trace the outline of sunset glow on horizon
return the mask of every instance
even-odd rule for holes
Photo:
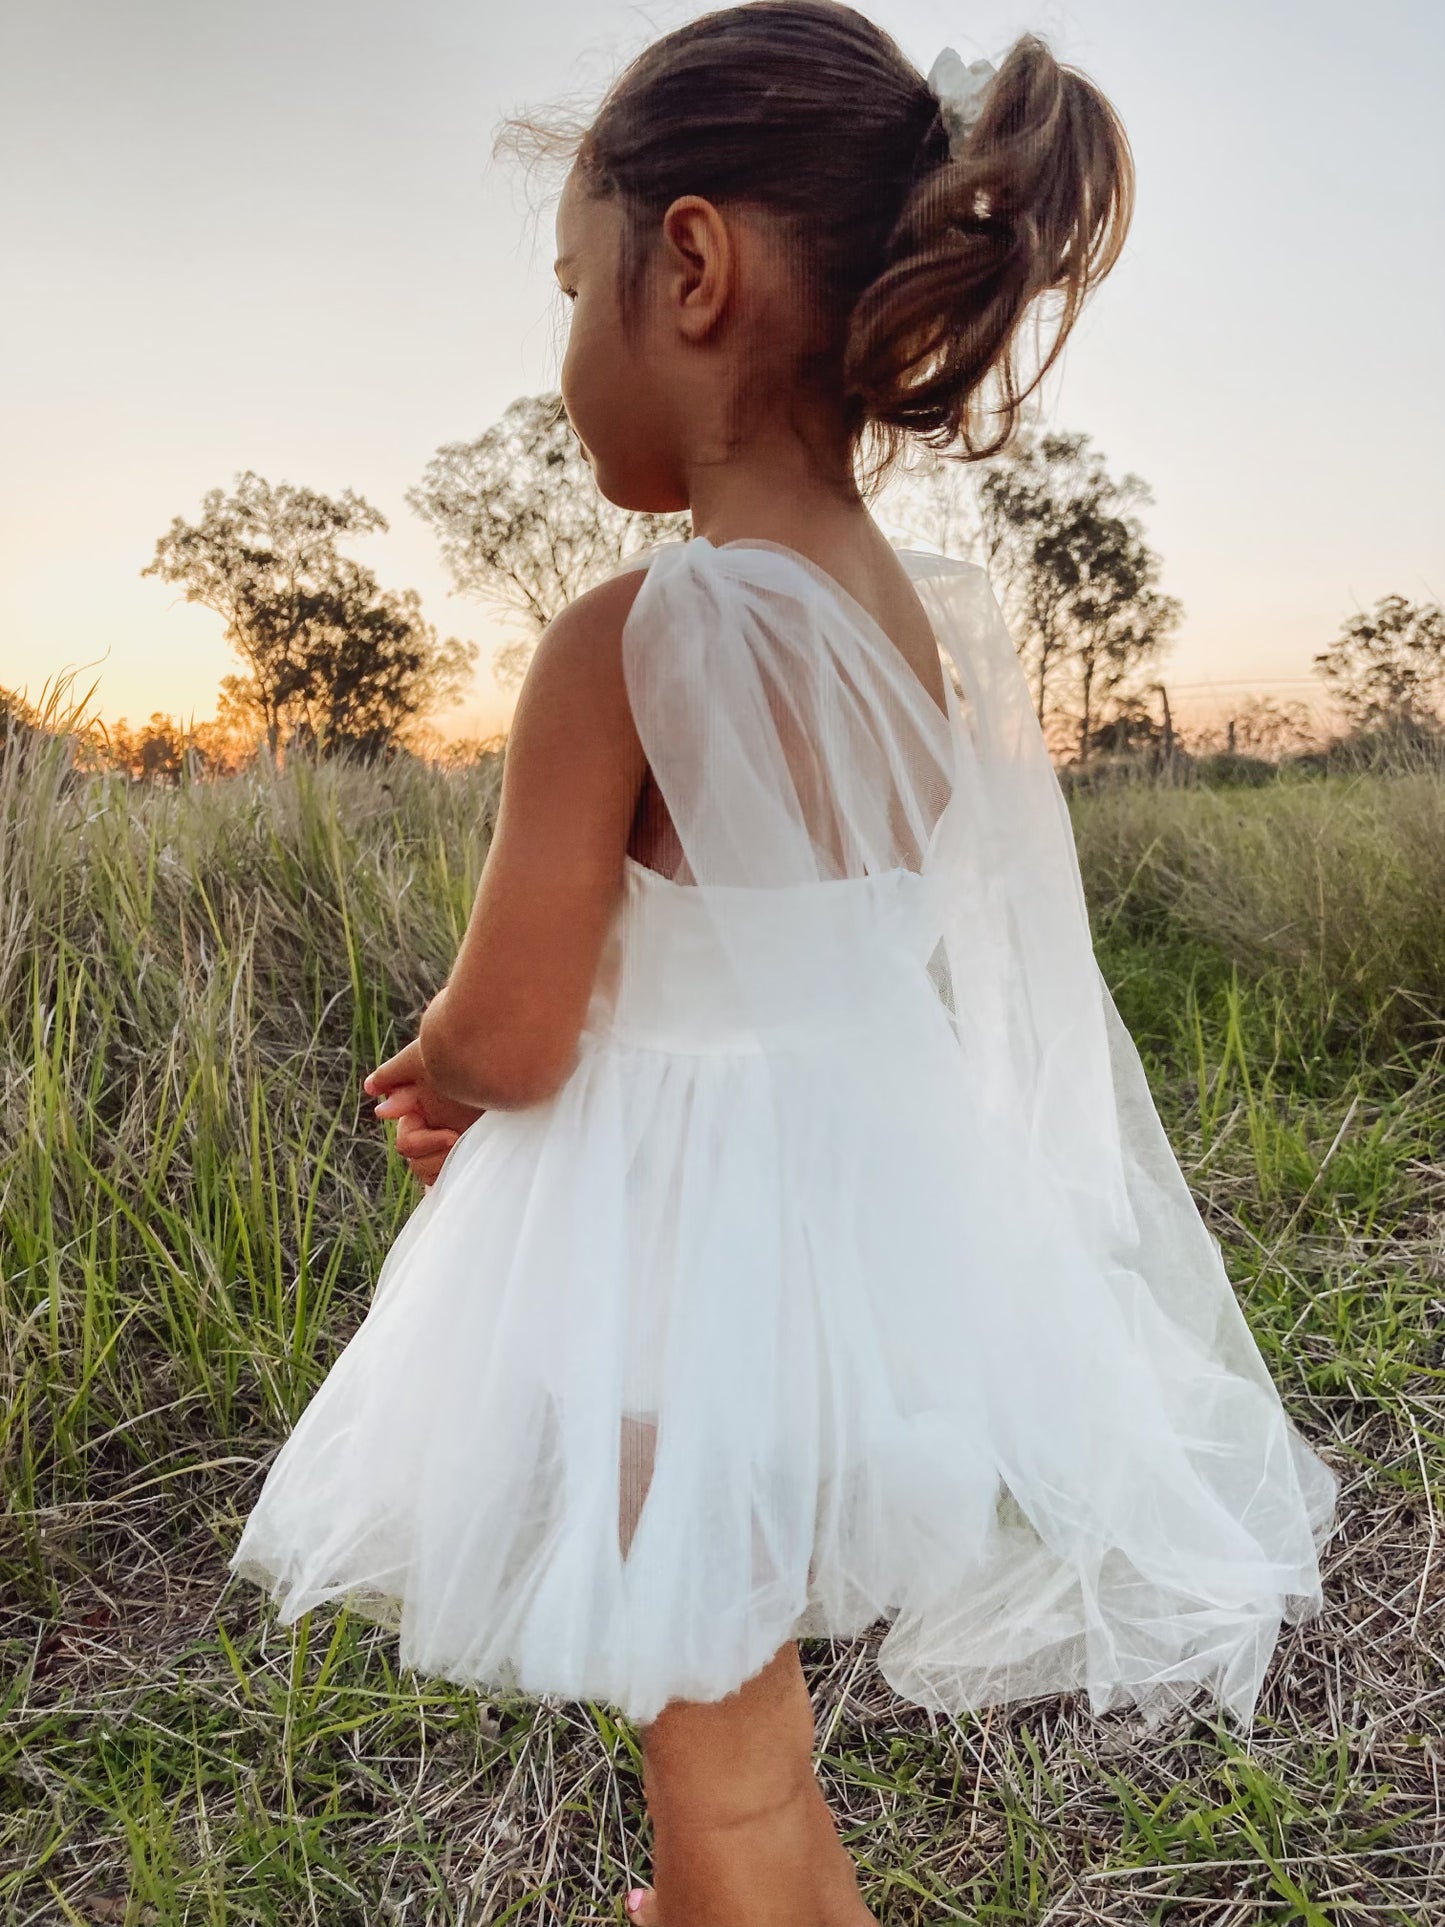
[[[466,701],[429,719],[447,738],[503,730],[516,698],[488,670],[493,649],[520,633],[485,606],[455,594],[431,534],[404,500],[439,444],[474,438],[517,396],[555,387],[558,311],[551,270],[551,215],[512,168],[489,160],[493,128],[517,107],[596,97],[625,56],[700,8],[563,1],[506,15],[451,0],[288,0],[217,10],[154,0],[121,10],[90,0],[22,0],[11,10],[0,96],[4,244],[14,290],[1,315],[6,367],[0,481],[0,686],[31,695],[72,668],[106,720],[214,716],[219,680],[237,668],[218,617],[143,571],[164,531],[243,470],[337,494],[350,487],[388,517],[389,530],[343,545],[393,590],[415,588],[436,631],[478,643],[480,672]],[[1268,692],[1324,707],[1311,662],[1352,612],[1393,591],[1421,601],[1445,596],[1445,405],[1434,322],[1445,306],[1445,150],[1436,95],[1445,56],[1445,14],[1419,0],[1358,13],[1341,5],[1162,9],[1134,0],[1068,6],[881,0],[869,10],[925,70],[942,44],[993,58],[1030,27],[1095,78],[1117,104],[1137,153],[1139,210],[1122,262],[1094,300],[1044,395],[1049,424],[1087,432],[1115,471],[1142,474],[1156,498],[1144,518],[1186,619],[1162,670],[1181,717]]]

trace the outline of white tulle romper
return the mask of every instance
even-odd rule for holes
[[[622,642],[628,690],[642,743],[684,855],[674,878],[630,861],[573,1073],[555,1096],[527,1110],[486,1114],[465,1133],[386,1258],[369,1311],[275,1459],[230,1564],[276,1594],[283,1622],[333,1599],[397,1628],[404,1665],[479,1687],[600,1700],[643,1722],[674,1698],[715,1699],[738,1687],[792,1635],[850,1635],[886,1619],[877,1662],[897,1694],[943,1712],[1078,1688],[1098,1707],[1206,1700],[1248,1722],[1282,1620],[1314,1609],[1335,1482],[1288,1421],[1157,1118],[1140,1064],[1095,964],[1068,818],[1004,624],[981,570],[943,557],[901,552],[930,617],[954,695],[946,716],[884,632],[829,574],[779,544],[696,540],[651,550]]]

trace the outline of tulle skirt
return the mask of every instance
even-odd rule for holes
[[[465,1134],[387,1256],[369,1312],[279,1452],[231,1559],[233,1569],[274,1592],[283,1621],[339,1599],[396,1629],[404,1665],[476,1687],[601,1700],[644,1722],[672,1699],[716,1700],[756,1672],[789,1636],[853,1634],[886,1619],[877,1663],[901,1697],[948,1712],[1066,1689],[1151,1711],[1204,1694],[1247,1721],[1282,1618],[1318,1603],[1317,1538],[1328,1516],[1333,1482],[1292,1430],[1232,1298],[1215,1290],[1218,1253],[1186,1199],[1174,1213],[1142,1173],[1133,1237],[1105,1260],[1075,1235],[1066,1206],[1023,1182],[1026,1123],[971,1084],[944,1004],[930,991],[907,995],[848,1031],[760,1051],[739,1038],[685,1051],[588,1032],[575,1074],[547,1104],[483,1117]],[[1170,1156],[1149,1110],[1140,1142]]]

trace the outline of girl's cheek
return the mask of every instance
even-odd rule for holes
[[[564,408],[574,432],[581,434],[577,410],[577,383],[576,379],[577,359],[574,346],[574,338],[570,336],[559,374],[559,385]]]
[[[574,325],[560,371],[559,384],[564,406],[573,429],[585,449],[589,446],[590,415],[587,370],[588,364],[584,334]]]

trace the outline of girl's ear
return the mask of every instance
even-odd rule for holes
[[[702,197],[689,195],[673,200],[662,218],[661,231],[665,251],[663,283],[668,304],[679,329],[689,341],[701,341],[713,330],[732,298],[737,259],[728,227],[716,205]]]

